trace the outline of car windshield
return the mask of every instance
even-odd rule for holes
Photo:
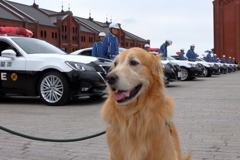
[[[196,58],[196,62],[197,61],[207,62],[203,59],[201,58]]]
[[[120,53],[128,49],[123,48],[119,48],[119,51]]]
[[[167,59],[170,60],[176,60],[176,59],[170,56],[168,56]]]
[[[13,41],[27,53],[30,54],[39,54],[37,53],[44,54],[67,54],[60,49],[45,41],[32,38],[12,38]]]

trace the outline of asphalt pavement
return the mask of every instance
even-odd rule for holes
[[[175,100],[175,115],[173,120],[177,125],[183,155],[190,151],[195,160],[240,160],[240,71],[221,75],[216,75],[206,78],[200,78],[190,81],[184,81],[172,82],[166,89],[166,93]],[[106,124],[103,123],[100,116],[101,107],[106,98],[98,99],[92,99],[84,97],[77,100],[71,101],[68,105],[57,107],[53,107],[44,105],[39,98],[35,97],[0,97],[0,125],[18,132],[37,137],[57,139],[67,139],[83,137],[104,131]],[[100,136],[92,139],[76,142],[63,143],[34,141],[13,135],[0,130],[0,160],[105,160],[109,159],[109,152],[106,141],[105,135]]]

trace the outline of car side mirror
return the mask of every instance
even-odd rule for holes
[[[2,57],[5,57],[13,59],[12,60],[16,59],[16,52],[14,50],[10,49],[5,49],[7,50],[3,50],[1,53]]]

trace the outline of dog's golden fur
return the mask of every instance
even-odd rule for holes
[[[160,56],[153,55],[139,48],[133,48],[123,52],[116,57],[113,63],[112,70],[109,74],[114,74],[118,76],[117,82],[108,86],[109,96],[104,105],[101,111],[102,117],[108,124],[107,131],[106,129],[107,140],[110,152],[110,160],[191,160],[190,155],[185,159],[181,154],[180,146],[177,132],[175,124],[172,121],[172,117],[174,113],[174,101],[164,93],[163,72],[162,68],[159,62]],[[114,95],[119,90],[130,90],[139,84],[142,84],[142,88],[136,96],[127,102],[122,103],[118,103],[114,97]]]

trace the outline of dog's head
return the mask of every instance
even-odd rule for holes
[[[156,56],[147,52],[142,49],[138,48],[132,48],[121,53],[117,56],[113,62],[111,71],[106,77],[108,83],[108,87],[110,94],[115,100],[117,104],[121,105],[125,105],[130,103],[139,98],[147,98],[146,96],[154,95],[158,95],[158,92],[161,92],[164,87],[163,78],[163,73],[161,65],[159,62],[160,56]]]

